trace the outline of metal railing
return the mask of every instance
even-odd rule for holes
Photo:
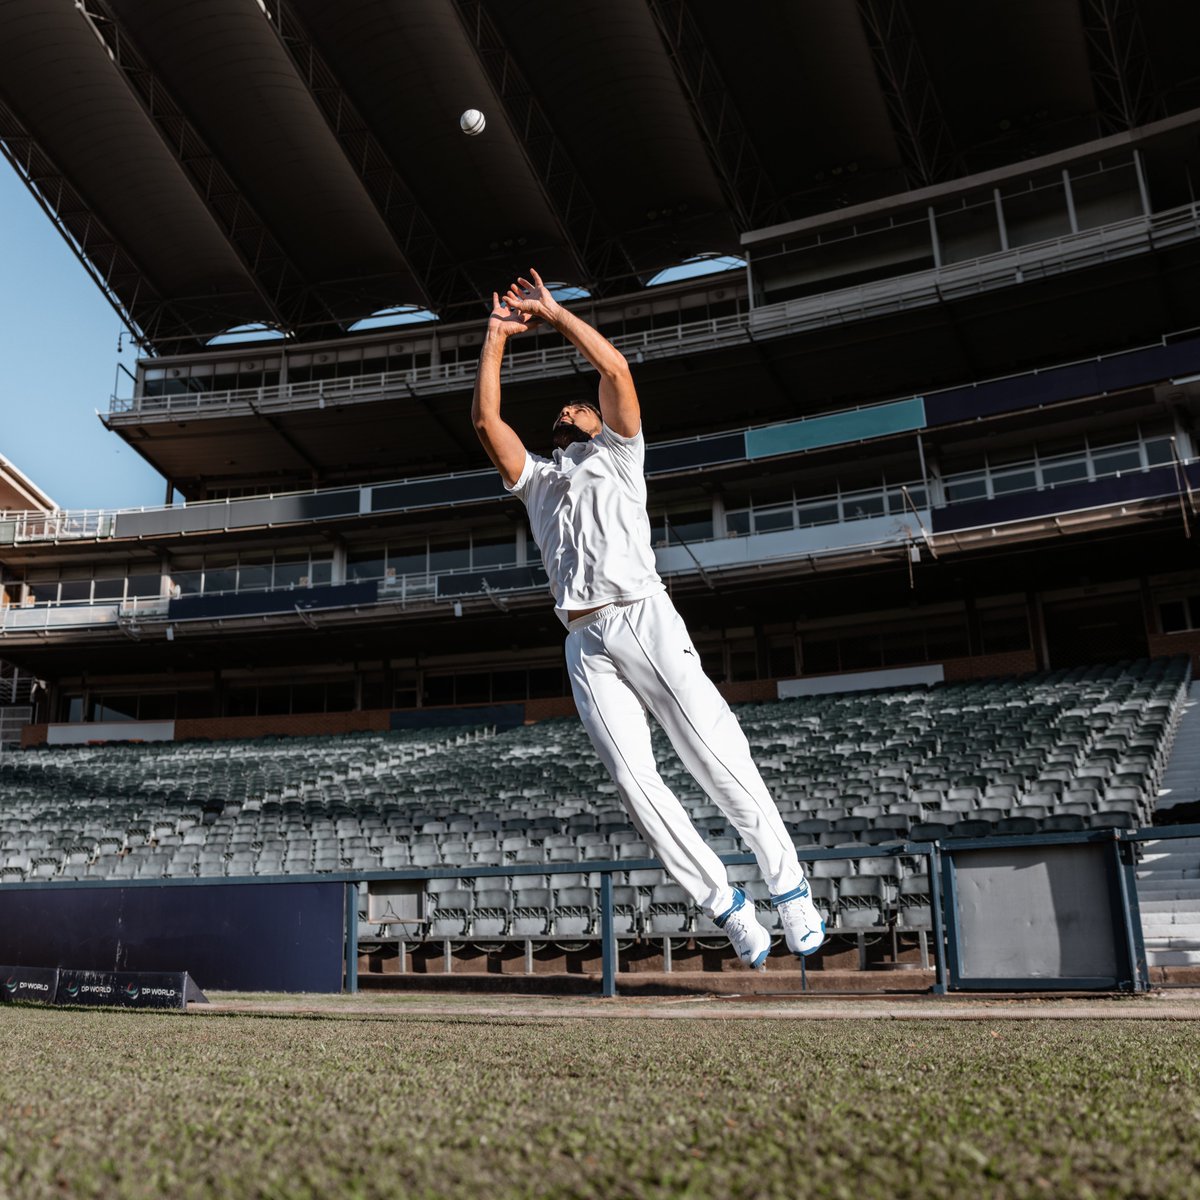
[[[742,314],[684,322],[673,326],[614,336],[611,341],[628,357],[639,362],[722,347],[756,338],[774,338],[930,305],[1109,262],[1200,237],[1200,205],[1195,203],[938,268],[763,306]],[[473,361],[431,365],[400,371],[243,389],[110,399],[110,416],[168,420],[179,415],[226,415],[374,402],[384,399],[468,388],[473,382],[477,366]],[[506,356],[502,377],[513,381],[574,373],[585,362],[573,347],[565,344]]]
[[[802,863],[869,858],[924,859],[929,885],[929,925],[897,926],[890,915],[887,926],[904,933],[925,930],[933,954],[934,980],[930,991],[943,995],[951,984],[950,965],[961,961],[963,933],[945,882],[953,880],[948,856],[978,850],[1111,844],[1121,861],[1111,901],[1120,926],[1117,940],[1133,963],[1133,991],[1150,986],[1142,939],[1133,854],[1141,843],[1200,837],[1198,824],[1056,834],[996,835],[983,839],[953,838],[933,842],[899,841],[887,846],[799,847],[796,854]],[[294,885],[341,882],[344,886],[343,988],[352,993],[358,990],[358,960],[362,942],[377,943],[380,938],[360,938],[359,886],[372,883],[426,883],[434,879],[478,879],[589,874],[598,876],[596,915],[600,935],[587,938],[565,933],[562,940],[599,942],[602,996],[611,997],[618,993],[620,943],[631,939],[618,934],[614,913],[613,875],[634,870],[662,870],[661,862],[650,859],[586,860],[572,862],[334,872],[300,875],[82,880],[55,879],[0,884],[0,891],[17,890],[198,887],[228,885]],[[1004,987],[1024,991],[1043,986],[1035,978],[1004,980]],[[751,865],[756,861],[751,854],[720,855],[726,865]],[[858,935],[858,927],[832,925],[826,936]],[[412,943],[445,943],[446,938],[415,935]],[[676,934],[654,932],[653,938],[698,936],[682,930]],[[475,942],[512,944],[512,939],[480,937]],[[530,939],[538,945],[555,941],[554,935]],[[459,944],[474,944],[469,936],[448,939]]]

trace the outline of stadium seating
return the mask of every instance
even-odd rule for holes
[[[578,722],[556,719],[502,733],[481,728],[217,742],[69,747],[25,751],[0,760],[0,881],[309,874],[334,871],[578,863],[579,872],[433,881],[426,936],[454,940],[592,937],[598,928],[595,863],[649,858],[649,850],[629,823]],[[799,847],[844,850],[917,840],[1149,824],[1188,682],[1187,659],[1131,663],[961,684],[817,696],[739,706],[738,715]],[[812,863],[813,888],[835,931],[928,925],[928,885],[923,859],[848,855]],[[618,935],[701,936],[715,931],[662,870],[632,868],[615,878]],[[655,757],[681,799],[721,854],[745,850],[736,834],[682,767],[662,733],[655,732]],[[733,869],[769,925],[776,919],[754,867]]]

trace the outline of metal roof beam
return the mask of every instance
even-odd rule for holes
[[[482,0],[453,0],[453,5],[469,41],[504,112],[528,166],[560,228],[567,249],[580,276],[574,281],[598,296],[606,284],[632,281],[639,287],[634,266],[618,240],[611,235],[596,204]]]
[[[285,0],[275,0],[273,12],[267,11],[267,19],[322,114],[346,158],[380,214],[422,293],[424,307],[440,315],[457,306],[478,309],[482,294],[439,237],[432,222],[318,50],[307,29]]]
[[[1157,86],[1136,0],[1079,0],[1091,74],[1098,112],[1104,133],[1122,132],[1165,115],[1163,97]]]
[[[152,70],[108,7],[107,0],[87,0],[75,6],[108,53],[112,63],[181,167],[249,274],[272,323],[286,333],[317,325],[340,327],[337,317],[325,306],[277,242],[218,159]]]
[[[202,344],[225,328],[215,323],[218,314],[212,296],[164,298],[145,273],[87,205],[26,129],[13,111],[0,100],[0,149],[108,300],[141,349],[152,354],[165,342]]]
[[[187,322],[166,305],[144,273],[93,213],[24,127],[14,112],[0,99],[0,149],[119,316],[141,349],[152,349],[160,324],[165,320],[187,328]],[[202,336],[191,330],[189,338]]]
[[[704,37],[686,0],[646,0],[713,166],[741,232],[787,219],[769,176],[705,42]]]
[[[912,187],[922,187],[965,173],[965,166],[956,149],[912,24],[905,0],[857,0],[860,19],[873,59],[907,176]]]

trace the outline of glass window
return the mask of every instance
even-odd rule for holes
[[[271,588],[272,558],[270,552],[263,554],[242,556],[239,564],[238,585],[240,591],[264,590]]]
[[[206,559],[205,567],[204,590],[207,594],[222,592],[235,591],[237,584],[237,572],[234,558],[229,556],[215,556],[210,559]]]
[[[1148,439],[1144,444],[1147,464],[1151,466],[1169,464],[1174,461],[1171,439],[1166,437]]]
[[[1037,489],[1037,483],[1036,474],[1033,467],[1023,469],[992,474],[992,487],[994,495],[1001,495]]]
[[[129,575],[126,593],[129,596],[144,597],[156,597],[160,595],[162,581],[161,576],[156,573]]]
[[[513,537],[497,539],[473,539],[472,546],[471,566],[476,569],[485,567],[514,565],[516,561],[516,544]]]
[[[191,571],[173,571],[170,577],[172,588],[178,588],[180,595],[197,595],[201,593],[203,572],[199,570]]]
[[[292,558],[284,560],[277,559],[274,565],[274,587],[278,589],[302,586],[308,586],[310,582],[308,557]]]
[[[150,694],[141,696],[138,705],[139,720],[169,720],[176,717],[176,696],[173,692],[168,694]]]
[[[136,695],[106,695],[92,699],[91,721],[117,721],[136,720],[138,699]]]
[[[314,586],[329,584],[332,580],[332,560],[312,560],[310,567],[310,583]]]
[[[429,554],[429,572],[432,574],[470,567],[470,554],[469,547],[462,545],[455,546],[431,546]]]
[[[96,580],[93,589],[93,596],[95,600],[120,600],[124,597],[125,579],[110,579]]]
[[[1188,608],[1190,619],[1190,624],[1193,629],[1200,629],[1200,595],[1193,595],[1188,598]]]
[[[427,562],[424,548],[407,547],[389,550],[387,558],[387,573],[389,577],[394,576],[398,577],[408,575],[424,576],[427,572]],[[464,549],[460,552],[465,556],[467,551]]]
[[[1137,445],[1117,448],[1093,454],[1094,472],[1098,476],[1141,469],[1141,456]]]
[[[797,523],[801,528],[831,523],[836,523],[839,519],[839,507],[835,498],[822,501],[804,502],[798,503],[796,511]]]
[[[1071,458],[1067,459],[1042,461],[1041,474],[1044,485],[1048,487],[1087,480],[1088,472],[1086,460],[1082,458]]]
[[[973,474],[949,477],[945,481],[945,494],[949,503],[955,503],[988,497],[986,478],[983,474]]]
[[[713,536],[713,526],[711,509],[679,513],[669,513],[670,525],[667,531],[669,541],[673,543],[682,540],[688,542],[710,540]]]
[[[352,680],[331,681],[326,686],[326,711],[335,712],[345,712],[354,710],[354,684]]]
[[[870,493],[859,493],[843,496],[842,501],[844,519],[848,521],[885,515],[885,503],[882,491]]]
[[[739,510],[726,513],[726,524],[728,533],[732,535],[746,535],[750,533],[751,519],[749,510]]]
[[[86,603],[90,598],[92,584],[90,580],[64,580],[59,586],[59,603]]]
[[[785,507],[754,510],[754,526],[757,533],[791,529],[795,527],[795,514],[793,506],[789,505]]]
[[[385,566],[385,552],[381,549],[353,551],[347,557],[347,577],[349,581],[380,579],[384,578]]]

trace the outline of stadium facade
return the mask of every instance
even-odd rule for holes
[[[646,421],[651,517],[660,569],[709,669],[731,698],[760,699],[861,682],[975,678],[1186,652],[1199,666],[1200,299],[1193,282],[1200,259],[1200,91],[1187,58],[1200,17],[1165,4],[1067,4],[744,6],[736,17],[664,0],[501,12],[476,3],[366,4],[347,16],[310,0],[279,5],[98,0],[82,10],[0,0],[0,146],[125,320],[144,354],[103,421],[165,477],[164,506],[111,513],[8,500],[0,517],[0,657],[40,682],[25,741],[44,741],[51,727],[133,720],[170,723],[175,737],[386,728],[398,710],[523,703],[527,719],[570,711],[558,629],[523,512],[487,467],[467,414],[489,293],[533,263],[632,363]],[[504,412],[532,449],[544,451],[557,404],[594,395],[595,381],[569,346],[541,333],[516,342],[504,367]],[[663,269],[723,256],[742,265],[658,283]],[[489,114],[486,134],[465,140],[455,119],[468,106]]]

